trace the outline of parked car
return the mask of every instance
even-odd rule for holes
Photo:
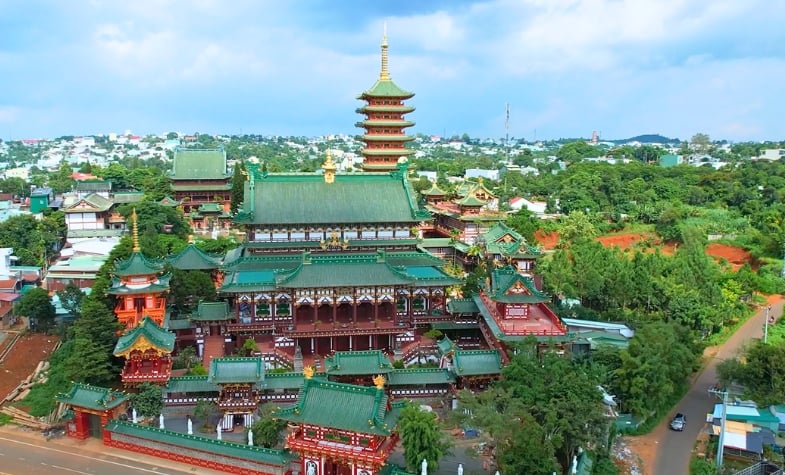
[[[670,429],[677,431],[683,431],[686,426],[686,416],[681,413],[677,413],[670,423]]]

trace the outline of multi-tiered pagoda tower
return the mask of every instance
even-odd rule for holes
[[[169,289],[170,274],[164,274],[164,262],[148,259],[142,254],[139,244],[137,219],[135,209],[132,215],[133,249],[129,259],[116,263],[111,288],[106,292],[116,297],[117,301],[114,311],[119,323],[125,327],[124,334],[119,338],[113,353],[117,356],[126,359],[121,377],[125,386],[132,386],[146,382],[164,384],[168,381],[171,370],[171,354],[174,348],[175,335],[165,329],[166,311],[166,295]]]
[[[358,122],[356,126],[365,129],[365,133],[359,137],[366,145],[360,150],[364,158],[362,168],[366,171],[395,171],[399,158],[411,155],[414,151],[405,147],[406,142],[413,141],[413,137],[406,135],[403,129],[413,126],[414,122],[405,120],[405,114],[414,111],[414,107],[405,105],[404,101],[413,97],[414,93],[402,89],[393,82],[388,71],[388,45],[385,31],[381,46],[381,69],[379,77],[375,84],[368,90],[359,95],[358,98],[367,102],[365,106],[357,109],[358,113],[365,115],[365,120]]]

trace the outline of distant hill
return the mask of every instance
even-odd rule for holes
[[[676,144],[681,143],[679,139],[668,138],[658,134],[645,134],[626,139],[616,140],[611,141],[617,144],[621,144],[631,142],[639,142],[644,144],[659,143],[665,143]]]

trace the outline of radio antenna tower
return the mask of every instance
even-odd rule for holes
[[[505,138],[506,160],[509,165],[509,130],[510,108],[509,101],[506,105],[505,131]]]

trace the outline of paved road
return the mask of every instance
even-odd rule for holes
[[[53,440],[48,442],[35,432],[23,433],[19,430],[11,427],[0,427],[0,475],[74,474],[97,475],[111,474],[116,475],[137,475],[156,474],[160,475],[215,474],[219,472],[123,451],[103,446],[99,440],[78,441],[66,438]]]
[[[689,474],[689,460],[698,435],[705,425],[706,414],[712,411],[714,405],[718,400],[708,395],[707,390],[717,382],[716,367],[719,362],[734,357],[740,348],[751,339],[762,338],[766,312],[764,307],[751,318],[723,345],[694,382],[689,391],[677,405],[672,412],[655,430],[654,435],[659,447],[657,460],[653,471],[655,475]],[[682,412],[687,418],[687,426],[685,431],[681,432],[670,431],[667,426],[671,418],[677,412]],[[783,310],[783,301],[772,304],[770,314],[779,318]]]

